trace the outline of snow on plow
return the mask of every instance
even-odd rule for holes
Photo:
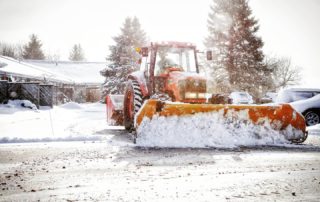
[[[298,113],[288,104],[273,106],[241,105],[198,104],[178,103],[164,102],[152,99],[145,102],[141,109],[136,115],[135,120],[136,129],[137,133],[136,142],[139,146],[152,147],[216,147],[250,145],[263,145],[294,142],[295,143],[302,143],[307,137],[306,128],[304,118]]]

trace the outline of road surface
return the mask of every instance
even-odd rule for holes
[[[154,149],[138,148],[133,145],[128,134],[119,131],[116,135],[104,134],[106,138],[102,141],[88,142],[63,142],[8,144],[0,144],[0,201],[20,201],[24,200],[39,201],[275,201],[320,201],[320,147],[316,144],[308,144],[290,147],[266,147],[223,149]],[[319,141],[317,138],[312,141]]]

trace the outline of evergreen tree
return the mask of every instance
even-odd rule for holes
[[[43,60],[45,57],[43,51],[41,50],[41,46],[42,46],[41,42],[35,34],[32,34],[30,37],[30,41],[23,47],[23,51],[22,56],[24,59],[30,59]]]
[[[80,44],[75,44],[72,49],[69,56],[69,60],[74,61],[81,61],[85,60],[84,53],[82,48]]]
[[[206,47],[212,49],[215,56],[214,60],[211,65],[217,70],[221,70],[220,75],[225,76],[225,79],[229,81],[229,85],[232,90],[240,90],[250,92],[256,96],[259,95],[271,77],[271,70],[263,63],[264,55],[262,51],[263,43],[261,38],[256,35],[259,28],[257,20],[252,17],[252,13],[247,0],[214,0],[214,3],[209,14],[208,27],[209,35],[206,40]],[[213,72],[214,75],[217,72]]]
[[[111,63],[105,70],[101,71],[101,75],[105,76],[106,80],[104,86],[104,95],[109,94],[123,94],[126,80],[127,76],[138,68],[138,60],[140,59],[140,55],[136,52],[136,48],[144,46],[146,43],[146,34],[142,29],[139,20],[135,17],[132,19],[127,17],[121,29],[121,34],[112,38],[116,44],[109,47],[110,51],[110,54],[107,58]]]
[[[208,71],[212,78],[214,85],[214,90],[217,92],[226,92],[230,91],[229,75],[226,69],[225,61],[227,56],[228,33],[227,32],[230,28],[232,19],[226,12],[229,3],[231,2],[220,0],[214,0],[212,6],[210,6],[211,12],[209,13],[207,23],[209,35],[205,40],[205,46],[212,51],[213,55],[213,60],[206,62],[206,66],[209,67]]]

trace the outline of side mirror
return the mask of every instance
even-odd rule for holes
[[[213,52],[211,51],[207,51],[206,53],[206,57],[208,61],[214,60],[213,59]]]

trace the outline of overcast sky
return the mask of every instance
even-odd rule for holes
[[[91,0],[0,0],[0,41],[14,43],[26,43],[29,39],[30,34],[35,33],[42,40],[44,52],[51,54],[58,53],[62,59],[67,59],[71,48],[76,43],[81,43],[88,61],[104,61],[108,53],[108,46],[113,43],[112,37],[118,34],[126,16],[137,16],[151,41],[167,40],[188,41],[196,43],[199,47],[203,47],[203,40],[207,33],[206,23],[210,5],[213,0]],[[251,0],[250,5],[253,11],[253,15],[259,20],[260,29],[259,34],[265,43],[264,50],[267,54],[290,57],[295,65],[303,68],[304,79],[302,83],[306,86],[320,87],[320,21],[320,0]]]

